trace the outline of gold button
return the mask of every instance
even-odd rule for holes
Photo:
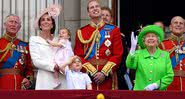
[[[152,71],[149,72],[152,73]]]

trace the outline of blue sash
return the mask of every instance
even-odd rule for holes
[[[181,62],[179,61],[185,58],[185,54],[178,54],[178,59],[179,59],[177,63],[176,60],[176,56],[174,55],[171,59],[172,67],[174,68]],[[183,47],[185,47],[185,43],[184,42]]]
[[[102,29],[101,31],[100,29],[100,33],[101,37],[99,42],[101,47],[101,45],[102,45],[105,39],[105,31],[107,30],[104,30],[108,28],[110,33],[111,33],[111,31],[116,27],[114,25],[106,24]],[[92,49],[92,51],[89,56],[87,60],[91,59],[95,54],[96,50],[96,45],[95,43]],[[89,49],[88,48],[88,50],[89,50]],[[88,52],[88,51],[87,50],[87,52]],[[86,54],[87,54],[87,53],[86,52]]]
[[[4,63],[2,67],[3,69],[7,68],[11,68],[14,67],[15,64],[20,57],[21,56],[21,52],[19,52],[16,50],[13,51],[13,56],[8,58],[6,62]],[[23,46],[27,46],[28,44],[24,42],[21,42],[21,40],[18,44],[19,47],[20,45]]]

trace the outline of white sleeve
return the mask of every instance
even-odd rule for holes
[[[89,74],[84,73],[86,82],[86,85],[93,83],[92,82],[89,76],[87,75]]]
[[[69,51],[70,57],[75,55],[74,54],[71,44],[71,41],[70,43],[69,40],[67,45],[69,46],[67,47]]]
[[[51,61],[46,61],[41,58],[48,58],[46,57],[42,57],[40,53],[40,50],[38,46],[39,46],[39,43],[35,42],[35,38],[33,37],[31,37],[29,43],[30,41],[29,47],[31,58],[34,65],[36,67],[40,69],[41,69],[54,72],[54,68],[55,64],[50,62]]]

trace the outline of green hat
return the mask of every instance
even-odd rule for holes
[[[156,34],[159,38],[159,42],[162,42],[164,38],[164,33],[163,29],[159,26],[155,25],[147,25],[149,26],[145,26],[140,32],[138,38],[138,42],[141,48],[145,48],[145,46],[143,42],[143,37],[148,33],[152,33]]]

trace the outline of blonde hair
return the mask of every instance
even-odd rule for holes
[[[72,60],[72,62],[69,66],[70,70],[71,68],[71,66],[75,61],[77,58],[82,64],[82,61],[80,57],[78,55],[76,58]]]

